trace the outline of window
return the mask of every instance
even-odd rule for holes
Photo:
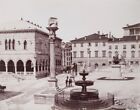
[[[123,49],[126,49],[126,45],[123,45]]]
[[[140,45],[139,43],[139,47],[140,49]]]
[[[131,58],[135,58],[135,51],[131,51]]]
[[[126,51],[123,51],[123,57],[126,58]]]
[[[103,46],[106,46],[106,44],[107,43],[103,42]]]
[[[102,51],[102,57],[106,57],[106,51],[104,51],[106,50]]]
[[[134,29],[130,29],[130,35],[134,35]]]
[[[14,51],[15,47],[15,40],[13,40],[12,43],[12,48]]]
[[[98,45],[97,41],[95,44],[96,48]]]
[[[135,45],[133,43],[131,46],[131,49],[135,49]]]
[[[83,47],[83,43],[81,43],[81,47]]]
[[[74,43],[74,47],[76,47],[76,43]]]
[[[28,49],[27,48],[27,41],[25,39],[24,44],[24,50]]]
[[[77,52],[75,50],[73,53],[73,57],[76,58],[77,56]]]
[[[112,49],[112,47],[113,46],[109,45],[109,49]]]
[[[115,45],[115,49],[118,49],[118,45]]]
[[[88,46],[91,46],[91,43],[89,41]]]
[[[109,58],[112,58],[112,53],[113,52],[109,51]]]
[[[9,51],[11,48],[11,40],[9,40]]]
[[[7,50],[7,43],[8,43],[6,39],[5,41],[5,50]]]
[[[84,51],[80,51],[80,57],[83,58],[84,56]]]
[[[98,51],[95,51],[95,57],[98,57]]]

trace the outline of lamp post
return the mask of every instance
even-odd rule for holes
[[[57,86],[57,82],[55,70],[55,65],[56,67],[55,62],[55,43],[56,33],[54,33],[58,30],[57,23],[57,18],[51,17],[50,18],[48,24],[49,26],[47,28],[49,31],[49,36],[50,50],[50,77],[48,81],[48,83],[49,81],[51,85],[49,86],[53,87],[52,86],[56,87]]]

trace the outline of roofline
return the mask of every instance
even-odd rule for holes
[[[37,32],[48,36],[48,33],[42,31],[38,29],[24,29],[12,30],[8,29],[10,30],[0,30],[0,34],[9,33],[23,33],[27,32],[25,33],[32,32]]]

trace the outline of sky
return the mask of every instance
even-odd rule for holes
[[[103,33],[105,34],[111,32],[113,36],[118,37],[122,37],[123,35],[123,31],[122,27],[126,26],[126,24],[133,24],[140,23],[140,0],[0,0],[0,23],[8,22],[14,20],[18,20],[21,18],[26,19],[24,20],[29,20],[44,27],[48,27],[48,20],[50,17],[54,17],[58,18],[58,23],[59,29],[56,33],[58,37],[62,39],[66,42],[74,39],[77,38],[83,37],[98,32],[99,30],[101,34]]]

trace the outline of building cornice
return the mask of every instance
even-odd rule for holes
[[[21,29],[15,30],[17,29],[13,30],[9,30],[11,29],[7,30],[0,30],[0,34],[11,33],[25,33],[36,32],[40,33],[44,35],[47,35],[48,37],[48,33],[42,31],[38,29]]]

